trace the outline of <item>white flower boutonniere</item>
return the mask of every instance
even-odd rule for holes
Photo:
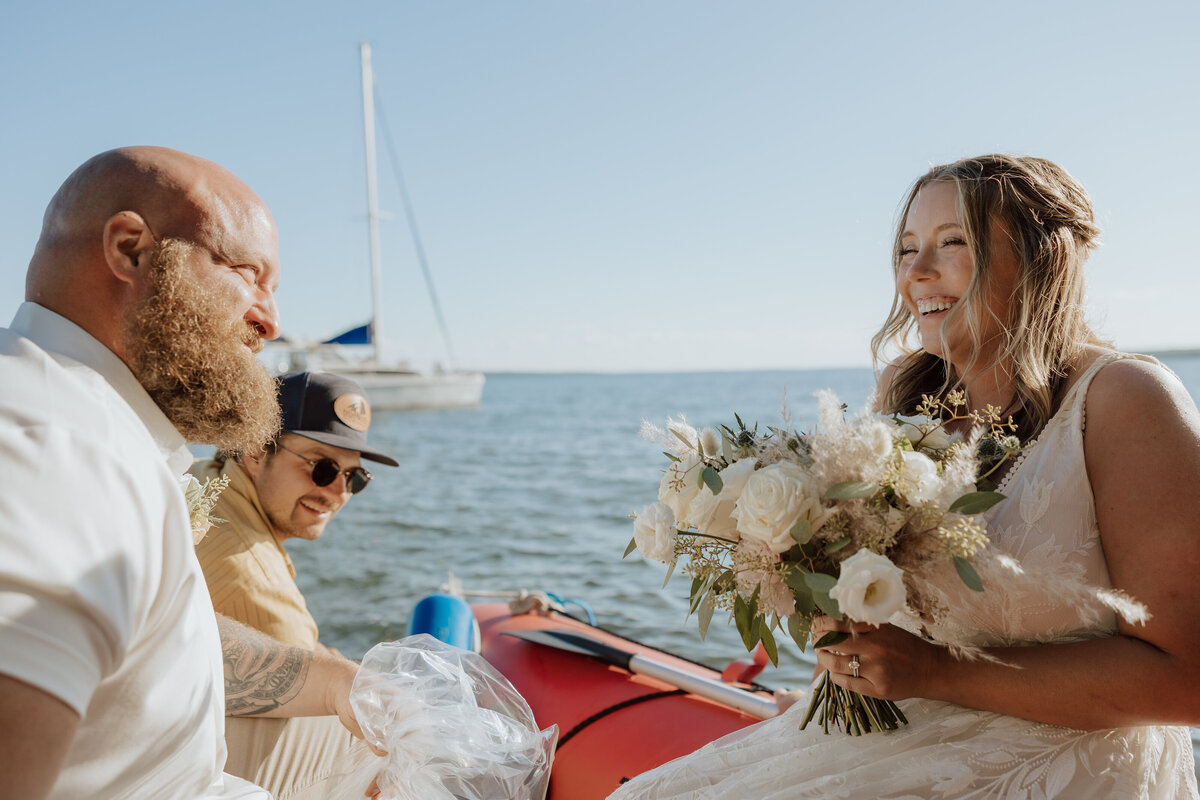
[[[229,478],[224,476],[206,480],[203,484],[194,476],[188,473],[181,476],[181,486],[188,506],[189,518],[194,544],[199,544],[214,523],[223,522],[226,520],[210,516],[220,494],[229,484]]]

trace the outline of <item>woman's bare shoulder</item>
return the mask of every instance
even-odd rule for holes
[[[1146,422],[1163,422],[1161,415],[1196,417],[1196,406],[1186,388],[1171,370],[1156,360],[1142,357],[1117,359],[1106,365],[1097,372],[1088,388],[1087,403],[1089,422],[1098,415],[1112,414],[1117,419],[1134,415],[1149,417]]]

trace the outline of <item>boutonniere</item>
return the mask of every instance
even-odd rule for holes
[[[225,520],[210,516],[220,494],[229,485],[229,478],[225,476],[213,479],[207,479],[203,484],[194,476],[189,473],[181,476],[181,484],[188,507],[189,519],[194,545],[200,542],[214,523],[224,522]]]

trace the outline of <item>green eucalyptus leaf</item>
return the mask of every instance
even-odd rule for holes
[[[676,430],[671,427],[670,432],[686,446],[690,450],[696,447],[695,443],[691,442]]]
[[[798,564],[794,564],[795,569],[791,570],[784,574],[783,579],[786,585],[793,589],[802,589],[808,592],[808,586],[804,578],[808,573]]]
[[[731,591],[735,588],[736,584],[734,574],[732,570],[727,570],[720,574],[713,583],[713,588],[715,592],[719,594]]]
[[[739,627],[739,633],[740,633],[747,652],[752,652],[760,639],[761,622],[761,618],[757,617],[752,617],[750,623],[744,629]]]
[[[826,594],[836,586],[837,580],[832,576],[824,573],[816,572],[804,573],[804,580],[808,587],[815,592],[824,592]]]
[[[702,481],[710,490],[714,496],[719,494],[723,487],[723,481],[717,469],[711,466],[706,466],[702,472]]]
[[[948,510],[953,513],[968,515],[978,514],[990,508],[1005,498],[1002,493],[991,491],[978,491],[963,495],[953,502]]]
[[[739,593],[734,595],[734,618],[735,624],[739,631],[749,629],[751,616],[749,606]]]
[[[800,647],[802,651],[807,648],[810,634],[810,623],[807,617],[802,618],[801,613],[790,615],[787,619],[787,627],[789,634],[794,642]]]
[[[816,609],[813,592],[801,580],[798,586],[792,586],[792,592],[796,607],[798,613],[811,616],[815,613]]]
[[[813,597],[814,603],[827,615],[835,619],[839,620],[843,619],[843,615],[837,602],[826,593],[818,592],[814,592]]]
[[[833,646],[839,644],[849,638],[849,634],[841,631],[830,631],[813,644],[814,648],[824,648]]]
[[[713,593],[709,592],[704,597],[700,604],[698,611],[698,620],[699,632],[702,639],[705,638],[711,621],[715,606]]]
[[[800,518],[790,530],[790,534],[794,541],[802,545],[808,542],[813,537],[813,530],[810,521],[804,518]]]
[[[823,499],[858,499],[870,497],[875,494],[879,487],[875,483],[860,481],[845,481],[832,486],[823,495]]]
[[[637,549],[637,545],[636,538],[632,537],[628,545],[623,554],[622,558],[626,557],[635,550]]]
[[[830,542],[825,545],[823,549],[826,554],[832,554],[842,549],[851,543],[851,539],[848,535],[839,539]]]
[[[695,612],[702,599],[707,595],[708,586],[703,576],[697,576],[693,581],[689,596],[690,601],[688,615]]]
[[[761,641],[772,665],[778,667],[778,647],[769,625],[762,625],[760,631]]]
[[[663,450],[663,454],[671,461],[677,463],[682,460],[680,458],[669,452]]]
[[[959,556],[954,556],[954,563],[957,571],[960,577],[969,588],[975,591],[982,592],[984,589],[981,579],[971,562],[964,558]]]
[[[794,571],[789,571],[783,578],[786,585],[791,589],[798,613],[807,616],[811,616],[815,610],[812,592],[805,579],[806,572],[799,568]]]
[[[665,588],[673,574],[676,565],[676,561],[672,560],[668,567],[666,574],[664,578],[663,588]]]

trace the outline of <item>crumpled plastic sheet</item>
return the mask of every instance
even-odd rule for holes
[[[555,725],[540,731],[529,707],[512,685],[479,655],[444,643],[427,634],[418,634],[399,641],[378,644],[365,655],[351,690],[350,701],[368,742],[388,754],[381,759],[362,746],[345,758],[326,782],[325,800],[360,800],[367,785],[375,777],[384,800],[544,800],[559,729]]]

